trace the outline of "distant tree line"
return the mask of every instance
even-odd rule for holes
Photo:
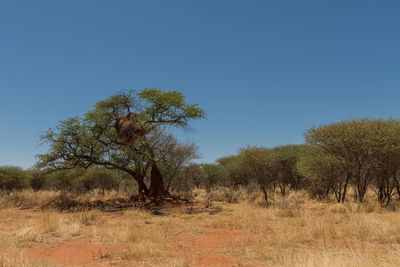
[[[29,189],[29,188],[36,192],[40,190],[52,190],[64,192],[84,193],[96,190],[103,194],[107,191],[118,190],[124,178],[120,172],[103,168],[91,168],[89,169],[77,168],[69,170],[64,170],[51,173],[46,173],[40,170],[24,170],[18,167],[8,166],[0,167],[0,189],[6,192],[10,192],[16,190]]]
[[[269,194],[278,191],[284,198],[289,190],[305,189],[313,196],[320,199],[334,198],[338,202],[345,202],[349,189],[353,190],[355,198],[362,203],[368,189],[374,191],[381,205],[388,205],[395,195],[400,199],[400,121],[394,119],[380,120],[358,119],[360,120],[344,121],[309,129],[305,135],[306,144],[281,146],[273,148],[255,147],[248,147],[240,149],[237,154],[221,158],[212,164],[197,164],[190,161],[197,157],[197,147],[193,144],[181,144],[172,136],[159,131],[153,137],[157,142],[155,153],[156,161],[163,176],[167,191],[178,194],[196,188],[204,188],[208,190],[221,186],[233,188],[255,186],[263,193],[265,200],[269,202]],[[16,167],[0,167],[0,190],[9,191],[31,188],[35,191],[46,189],[68,192],[88,192],[96,190],[103,194],[135,182],[126,172],[101,166],[93,166],[86,169],[81,167],[56,171],[49,173],[38,169],[26,170]],[[146,184],[151,181],[151,169],[144,167],[142,175]],[[132,161],[136,160],[136,164],[140,164],[136,156]]]
[[[208,190],[218,187],[240,188],[238,187],[258,188],[268,203],[271,193],[278,192],[284,198],[290,190],[307,190],[313,196],[320,199],[332,198],[341,203],[345,202],[349,190],[353,190],[356,201],[363,202],[368,189],[374,191],[381,205],[388,205],[396,195],[400,199],[400,121],[396,119],[357,119],[313,127],[305,132],[305,143],[300,145],[286,145],[273,148],[259,147],[247,147],[239,149],[237,154],[217,159],[215,163],[205,164],[195,164],[192,160],[198,158],[198,150],[195,144],[179,142],[170,132],[168,126],[187,127],[190,120],[203,118],[206,114],[195,104],[187,104],[182,94],[174,91],[168,92],[155,89],[146,89],[116,95],[99,102],[81,118],[71,118],[62,122],[42,136],[42,140],[50,145],[49,153],[38,155],[38,162],[34,169],[26,170],[16,167],[6,166],[0,167],[0,190],[7,192],[29,188],[35,191],[44,189],[79,193],[96,191],[102,194],[135,184],[140,197],[159,196],[173,193],[178,194],[189,191],[194,188],[204,188]],[[135,142],[122,144],[118,140],[115,125],[119,118],[129,118],[133,114],[145,130],[140,137],[134,137]]]

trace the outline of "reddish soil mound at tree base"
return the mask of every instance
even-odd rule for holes
[[[118,249],[118,247],[109,247],[95,244],[87,242],[75,241],[59,243],[54,247],[36,247],[25,249],[23,252],[23,256],[25,257],[37,259],[44,259],[52,261],[59,264],[77,266],[110,266],[110,261],[106,259],[109,255],[109,253]],[[16,252],[11,256],[17,257]]]

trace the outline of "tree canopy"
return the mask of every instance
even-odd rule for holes
[[[152,88],[136,91],[130,91],[116,94],[104,100],[98,102],[82,117],[75,117],[62,121],[56,126],[48,130],[41,138],[42,142],[50,145],[48,153],[38,155],[37,167],[51,171],[55,170],[72,169],[78,167],[88,168],[93,165],[99,165],[107,168],[120,170],[130,174],[138,182],[140,194],[150,194],[153,184],[159,183],[157,190],[153,191],[153,195],[157,195],[163,188],[162,177],[157,166],[156,154],[153,149],[156,144],[157,130],[162,125],[188,129],[192,120],[206,118],[206,113],[196,104],[187,103],[182,93],[175,91],[166,91]],[[138,115],[146,130],[145,136],[137,142],[128,146],[121,144],[117,141],[116,130],[114,126],[117,118],[132,113]],[[153,172],[152,183],[149,190],[142,180],[149,166]]]
[[[318,159],[314,160],[314,172],[339,182],[339,188],[334,189],[339,193],[338,201],[344,202],[348,184],[352,182],[357,198],[361,203],[370,184],[375,186],[380,201],[389,203],[394,187],[400,188],[398,174],[400,167],[400,121],[396,119],[382,120],[384,119],[359,119],[350,121],[343,121],[309,129],[305,136],[306,142],[316,148],[321,157],[327,160],[317,162]],[[336,170],[335,172],[329,171],[330,176],[323,170]],[[332,173],[337,177],[331,177]]]

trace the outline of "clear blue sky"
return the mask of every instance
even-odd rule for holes
[[[39,136],[62,119],[82,114],[97,101],[107,97],[122,89],[136,89],[151,87],[182,91],[190,102],[198,102],[208,113],[208,120],[194,123],[195,130],[188,134],[178,134],[181,139],[198,143],[204,162],[211,162],[218,157],[235,153],[239,147],[250,145],[274,146],[283,144],[303,142],[303,131],[312,126],[357,117],[397,117],[400,109],[400,1],[279,1],[236,1],[232,0],[192,1],[129,1],[73,0],[25,1],[1,0],[0,8],[0,165],[16,165],[28,168],[35,163],[34,154],[46,152],[46,146],[39,146]]]

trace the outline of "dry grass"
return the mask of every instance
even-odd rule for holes
[[[216,255],[214,260],[223,260],[228,265],[233,262],[237,265],[251,264],[257,266],[400,266],[400,212],[396,212],[396,206],[390,209],[383,209],[370,196],[364,205],[350,201],[344,204],[318,202],[309,198],[305,192],[293,192],[286,199],[272,198],[268,208],[263,202],[262,194],[242,190],[231,192],[225,189],[208,193],[203,190],[196,190],[191,194],[198,203],[192,207],[179,207],[155,212],[133,209],[112,213],[96,211],[87,211],[71,213],[62,213],[29,209],[20,209],[21,205],[14,206],[3,199],[0,203],[9,203],[0,210],[0,242],[2,246],[0,253],[0,266],[60,266],[51,259],[36,259],[28,257],[24,254],[25,249],[32,247],[49,246],[73,240],[83,241],[115,248],[101,256],[102,260],[121,266],[205,266],[204,262],[196,262],[197,257],[207,259],[206,255]],[[29,193],[24,193],[18,197],[20,203],[28,202],[22,198],[35,198]],[[38,208],[45,199],[44,192],[35,203]]]

